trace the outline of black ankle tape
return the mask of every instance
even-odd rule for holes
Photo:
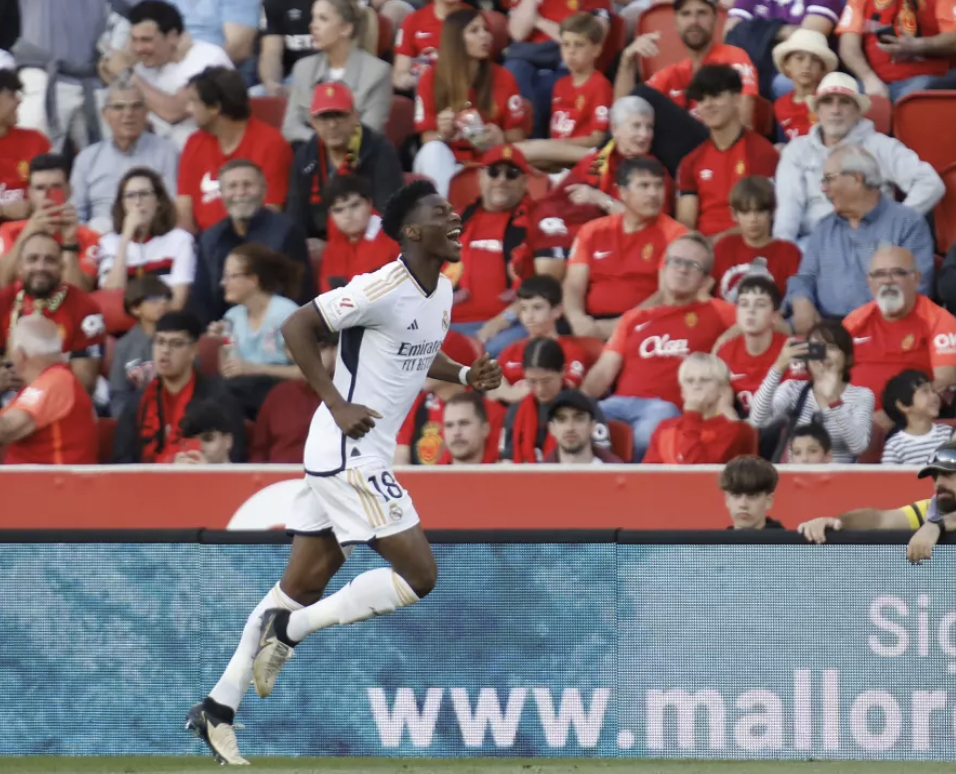
[[[218,720],[233,725],[235,718],[235,710],[225,705],[219,703],[207,696],[203,701],[202,705],[205,712]]]
[[[287,630],[287,626],[291,615],[289,611],[283,610],[276,615],[274,622],[274,626],[277,638],[283,643],[292,648],[298,647],[299,642],[292,640],[289,636]]]

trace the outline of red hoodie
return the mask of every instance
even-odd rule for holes
[[[757,453],[757,433],[747,422],[728,419],[720,415],[705,420],[699,412],[689,411],[678,417],[661,422],[652,436],[650,446],[643,460],[644,463],[670,464],[714,464],[727,462],[739,455]]]

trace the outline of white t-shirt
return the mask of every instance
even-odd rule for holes
[[[196,265],[196,253],[195,240],[191,234],[183,229],[176,228],[166,234],[154,237],[144,243],[132,242],[128,245],[126,257],[127,276],[131,278],[145,274],[152,274],[158,276],[171,287],[181,285],[191,285],[194,280]],[[98,274],[101,283],[112,268],[121,237],[114,231],[101,237],[98,252]]]
[[[133,70],[148,83],[157,89],[172,95],[178,92],[187,85],[190,78],[209,67],[219,66],[233,69],[233,65],[229,57],[221,47],[204,41],[194,40],[184,58],[178,62],[173,62],[157,68],[148,68],[138,63]],[[177,124],[171,124],[151,112],[150,121],[156,134],[171,139],[182,152],[187,138],[198,128],[190,117]]]
[[[373,458],[390,468],[396,447],[396,436],[419,392],[449,328],[453,298],[452,282],[442,275],[432,295],[426,295],[400,258],[371,273],[355,277],[345,286],[321,295],[313,302],[331,330],[341,332],[333,383],[346,400],[366,406],[383,415],[368,434],[357,441],[343,435],[324,402],[316,411],[312,420],[304,454],[305,472],[316,475],[331,475]]]
[[[886,441],[881,461],[884,464],[925,465],[938,447],[948,442],[953,432],[953,428],[944,424],[933,424],[929,432],[923,435],[914,435],[904,430],[894,434]]]

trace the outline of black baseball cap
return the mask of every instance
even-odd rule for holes
[[[593,419],[595,416],[595,406],[589,397],[577,390],[562,390],[554,400],[549,408],[548,416],[549,421],[554,418],[558,410],[567,407],[576,409],[585,412]]]
[[[956,442],[949,442],[936,449],[926,466],[919,472],[918,477],[920,479],[927,477],[939,472],[948,473],[956,472]]]

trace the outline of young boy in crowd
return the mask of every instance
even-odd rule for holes
[[[172,463],[189,465],[204,464],[229,464],[231,451],[234,443],[230,418],[224,409],[216,401],[204,400],[189,405],[180,424],[183,438],[180,442],[180,450],[172,453]]]
[[[827,431],[823,425],[818,423],[810,423],[796,427],[791,437],[789,445],[789,457],[788,462],[792,464],[828,464],[832,462],[832,441]]]
[[[786,141],[808,134],[817,120],[807,104],[807,98],[813,96],[825,75],[836,70],[838,64],[837,55],[829,48],[827,37],[820,32],[798,27],[788,39],[774,48],[772,54],[774,63],[778,71],[788,77],[794,84],[794,91],[779,97],[774,104],[774,116]]]
[[[725,503],[732,522],[730,529],[786,529],[779,521],[770,518],[767,514],[773,504],[775,491],[778,481],[777,471],[771,463],[757,456],[739,456],[727,463],[720,476],[720,487],[725,495]]]
[[[169,310],[172,299],[171,288],[156,275],[144,275],[129,282],[124,295],[124,310],[138,322],[116,344],[109,376],[110,412],[113,417],[119,417],[130,399],[154,377],[152,342],[158,320]]]
[[[525,348],[531,339],[540,337],[556,339],[564,352],[566,382],[573,387],[579,387],[585,376],[587,357],[583,349],[569,337],[562,337],[558,334],[557,323],[563,314],[561,282],[549,275],[533,275],[522,282],[517,291],[519,303],[518,317],[529,336],[504,348],[498,359],[502,372],[502,384],[498,389],[488,394],[489,398],[509,403],[520,401],[528,394],[529,388],[524,382],[523,356]]]
[[[952,429],[949,425],[934,423],[940,412],[940,398],[933,388],[931,378],[924,373],[916,370],[906,370],[889,380],[883,392],[883,409],[894,424],[894,429],[885,443],[881,462],[885,464],[925,465],[937,448],[950,440]]]
[[[776,205],[774,186],[770,179],[762,176],[749,176],[740,179],[733,187],[730,194],[731,215],[739,230],[720,239],[714,247],[714,263],[712,274],[715,281],[714,296],[733,302],[736,297],[738,284],[744,276],[759,273],[772,277],[782,296],[786,294],[787,279],[797,272],[802,255],[794,243],[772,238],[772,220]]]
[[[600,145],[608,129],[610,109],[613,102],[613,88],[610,81],[594,66],[602,51],[604,32],[599,20],[591,13],[577,13],[564,20],[560,26],[560,43],[562,60],[570,72],[555,83],[552,94],[552,107],[550,137],[588,148]]]

